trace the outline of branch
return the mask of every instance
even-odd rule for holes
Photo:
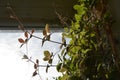
[[[45,40],[47,41],[59,44],[63,44],[64,45],[63,43],[51,40]],[[32,34],[33,37],[38,39],[42,40],[44,39],[37,36],[33,35]],[[67,45],[68,45],[68,44],[67,43]]]
[[[29,58],[28,61],[33,62],[31,63],[36,64],[34,61]],[[37,65],[40,67],[47,67],[47,65]],[[56,67],[58,65],[48,65],[51,67]]]
[[[20,24],[19,28],[24,32],[26,32],[23,24],[19,18],[17,16],[11,7],[7,7],[12,13],[13,19],[18,20],[16,21]],[[64,44],[63,43],[51,40],[45,40],[47,41],[59,44],[63,44],[64,46],[66,44]],[[41,38],[32,34],[31,34],[27,31],[31,36],[38,39],[43,40],[43,38]],[[66,46],[67,45],[68,45],[67,43]]]

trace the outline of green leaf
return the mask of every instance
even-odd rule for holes
[[[81,16],[77,14],[75,14],[75,18],[78,23],[80,21],[82,16]],[[80,25],[75,25],[78,26]]]
[[[24,54],[22,59],[28,59],[28,56]]]
[[[61,67],[62,63],[58,63],[57,67],[56,68],[58,72],[59,72],[59,71]]]
[[[53,59],[49,59],[48,63],[51,64],[52,64]]]
[[[90,36],[93,37],[96,35],[92,33],[91,32]]]
[[[49,51],[47,50],[45,51],[44,52],[44,56],[46,57],[50,57],[51,55]]]
[[[67,69],[63,67],[58,71],[61,72],[65,72]]]
[[[76,5],[72,7],[75,9],[76,10],[80,8],[80,5]]]
[[[45,61],[49,61],[50,59],[50,57],[44,57],[43,60]]]
[[[99,71],[102,64],[98,64],[97,69],[97,71]]]
[[[69,31],[67,27],[64,28],[65,32],[68,32]]]
[[[83,54],[83,55],[89,52],[91,49],[81,49],[81,51]]]

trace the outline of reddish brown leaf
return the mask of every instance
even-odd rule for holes
[[[33,77],[37,75],[37,71],[33,72],[33,76],[32,74]]]
[[[21,38],[18,39],[18,40],[20,43],[24,43],[25,41]]]
[[[37,69],[37,64],[34,64],[34,69]]]
[[[32,35],[35,31],[35,29],[32,29],[31,31]]]
[[[46,36],[47,36],[47,33],[45,29],[43,31],[43,35]]]
[[[39,64],[39,60],[37,59],[36,58],[36,63]]]
[[[46,38],[46,40],[50,41],[50,33]]]
[[[27,30],[24,34],[25,37],[28,38],[28,33]]]
[[[30,39],[25,39],[25,43],[28,43],[26,42]]]

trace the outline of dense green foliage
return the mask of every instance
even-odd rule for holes
[[[115,45],[112,40],[112,35],[110,31],[110,27],[112,23],[111,17],[107,6],[107,0],[80,0],[77,2],[79,3],[75,5],[74,8],[76,11],[76,13],[73,21],[70,28],[65,28],[65,32],[63,33],[63,37],[66,37],[71,39],[68,45],[64,48],[62,48],[62,51],[59,57],[60,57],[61,62],[59,62],[57,66],[57,70],[62,73],[63,73],[63,76],[58,77],[58,80],[118,80],[120,75],[119,68],[119,56],[118,56],[116,51],[115,50]]]

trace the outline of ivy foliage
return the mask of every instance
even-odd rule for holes
[[[76,11],[76,13],[73,20],[70,28],[65,27],[65,32],[62,34],[63,36],[71,39],[68,45],[64,48],[63,47],[61,53],[60,58],[62,59],[61,62],[59,62],[56,69],[64,75],[58,77],[57,79],[60,80],[114,80],[118,80],[120,75],[119,68],[119,56],[116,57],[115,54],[117,54],[112,46],[113,46],[110,36],[112,35],[107,33],[110,31],[110,30],[108,26],[110,26],[112,21],[108,10],[107,9],[107,0],[78,0],[78,4],[74,5],[74,7],[73,7]],[[107,27],[107,31],[106,29]]]

